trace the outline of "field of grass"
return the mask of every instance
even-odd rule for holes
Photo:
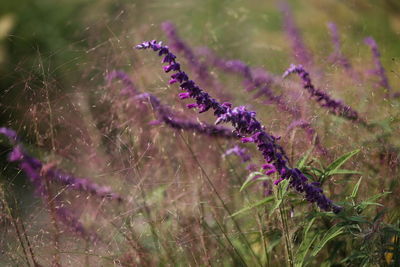
[[[75,0],[71,1],[27,0],[22,4],[6,1],[0,5],[0,266],[400,266],[400,190],[399,186],[400,142],[400,5],[396,0],[252,1],[235,0],[169,1]]]

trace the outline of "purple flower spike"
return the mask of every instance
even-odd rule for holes
[[[297,65],[291,64],[290,68],[286,70],[283,76],[284,78],[293,73],[295,73],[299,75],[303,82],[303,88],[308,91],[311,97],[312,98],[317,101],[320,106],[326,108],[332,113],[352,121],[356,121],[364,125],[366,125],[365,121],[359,117],[358,113],[350,107],[345,105],[340,101],[333,99],[325,92],[321,90],[314,87],[311,80],[309,73],[304,69],[302,65]]]
[[[295,23],[292,11],[289,6],[287,2],[281,2],[279,6],[284,17],[283,18],[284,30],[286,31],[288,38],[291,43],[294,56],[295,60],[299,63],[304,65],[308,67],[312,65],[312,58],[310,53],[306,47],[301,36],[300,32]]]
[[[380,79],[379,85],[386,89],[386,95],[390,97],[391,88],[384,68],[380,59],[380,54],[376,41],[371,37],[366,37],[364,41],[370,48],[373,56],[375,67],[376,69],[372,71],[373,73],[377,75]]]
[[[196,85],[194,81],[189,80],[180,83],[180,88],[190,94],[191,98],[193,98],[200,107],[200,111],[211,109],[214,110],[214,114],[217,118],[216,123],[227,122],[231,123],[234,127],[237,134],[243,136],[251,136],[252,140],[257,146],[259,150],[262,154],[266,162],[273,165],[282,179],[288,179],[290,186],[300,193],[304,193],[305,197],[309,202],[317,204],[322,210],[339,212],[342,208],[337,206],[323,194],[322,190],[309,183],[307,178],[300,170],[288,167],[287,158],[282,148],[276,142],[277,138],[265,132],[264,127],[256,118],[256,113],[251,111],[247,111],[245,107],[232,107],[220,103]],[[161,50],[168,54],[172,54],[169,50],[167,46],[161,46],[155,41],[149,41],[136,46],[139,49],[151,49],[155,51]],[[176,63],[174,58],[170,65]],[[179,69],[177,73],[182,72]]]
[[[149,99],[153,107],[156,111],[158,115],[158,120],[152,122],[149,124],[156,125],[161,123],[159,122],[163,122],[172,128],[182,130],[187,130],[192,131],[212,137],[233,138],[238,138],[237,134],[233,133],[231,129],[224,127],[212,125],[190,120],[186,120],[177,118],[167,106],[162,104],[158,98],[151,94],[147,93],[140,93],[136,88],[133,82],[125,72],[121,71],[113,71],[107,78],[108,81],[112,81],[114,79],[120,79],[127,85],[131,88],[130,93],[130,97],[136,100]],[[183,82],[188,80],[187,75],[182,72],[180,75],[174,74],[172,75],[177,82]],[[178,95],[182,99],[190,98],[190,94],[186,92]],[[188,104],[193,106],[193,108],[197,107],[197,104]],[[125,90],[124,88],[120,93],[124,94]]]

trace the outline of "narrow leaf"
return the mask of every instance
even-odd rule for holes
[[[354,199],[356,196],[358,192],[360,184],[362,180],[362,177],[361,177],[354,187],[353,190],[353,191],[350,196],[350,197]]]
[[[262,200],[255,203],[240,210],[236,212],[229,216],[232,217],[233,217],[259,206],[265,204],[269,202],[272,202],[274,198],[273,196],[269,196]]]
[[[243,190],[249,186],[256,181],[263,181],[268,179],[268,177],[264,174],[260,172],[253,172],[249,174],[246,180],[241,187],[239,191],[241,192]],[[261,176],[257,178],[256,178],[257,176]]]
[[[343,155],[337,159],[326,168],[325,173],[328,173],[334,171],[338,169],[347,161],[352,157],[357,154],[360,150],[358,149],[347,153]]]
[[[311,246],[314,242],[318,235],[316,234],[312,235],[308,235],[308,233],[314,222],[316,218],[315,216],[308,224],[304,230],[303,237],[303,239],[296,253],[294,261],[296,267],[302,267],[307,254]]]
[[[323,237],[318,243],[315,247],[311,255],[315,257],[326,244],[327,242],[336,237],[344,233],[345,229],[345,227],[343,226],[333,226],[327,231]]]
[[[343,174],[341,175],[346,174],[362,174],[361,172],[353,170],[339,169],[331,171],[330,171],[324,175],[329,176],[330,176],[338,174],[338,175]]]

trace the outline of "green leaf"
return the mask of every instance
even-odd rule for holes
[[[347,216],[349,217],[345,217],[346,220],[354,222],[363,223],[368,223],[369,221],[365,219],[363,218],[365,217],[355,216]]]
[[[391,193],[392,192],[387,191],[373,196],[362,202],[356,206],[356,208],[365,209],[367,206],[379,204],[374,202],[375,201],[380,198],[385,196]]]
[[[368,203],[370,202],[374,202],[374,201],[387,195],[393,193],[389,191],[385,191],[387,192],[383,192],[375,195],[371,197],[364,201],[362,201]]]
[[[264,174],[260,172],[253,172],[249,174],[246,180],[241,187],[239,191],[241,192],[243,190],[252,184],[257,181],[264,181],[270,178]],[[257,176],[261,176],[260,178],[254,179]]]
[[[286,195],[288,191],[287,192],[289,185],[289,180],[286,179],[282,180],[279,184],[278,190],[279,194],[278,195],[279,199],[283,199]]]
[[[354,187],[352,192],[350,196],[350,197],[354,199],[356,196],[358,192],[360,184],[362,180],[362,177],[361,177]]]
[[[316,217],[314,217],[309,223],[305,229],[304,232],[304,236],[303,234],[304,238],[307,236],[309,230],[316,219]]]
[[[330,172],[336,171],[338,169],[347,161],[352,157],[358,153],[361,150],[357,149],[356,150],[349,152],[343,155],[337,159],[326,168],[325,171],[326,174]]]
[[[275,201],[275,203],[271,210],[270,209],[269,215],[272,215],[275,211],[281,204],[282,203],[285,196],[287,195],[288,191],[287,191],[289,184],[289,180],[287,180],[285,179],[278,184],[278,192],[274,195]]]
[[[272,202],[274,200],[274,196],[269,196],[262,200],[255,203],[240,210],[236,212],[229,216],[232,217],[233,217],[259,206],[269,202]]]
[[[303,239],[297,251],[295,256],[294,263],[296,267],[300,267],[303,266],[304,262],[305,259],[309,249],[314,242],[318,235],[316,234],[312,235],[308,235],[308,233],[310,229],[316,218],[315,216],[308,224],[306,228],[304,230]]]
[[[331,227],[325,234],[315,247],[311,255],[314,256],[316,256],[326,244],[327,242],[340,235],[344,233],[345,229],[345,226],[336,226],[338,225]]]
[[[272,208],[269,213],[270,216],[274,213],[277,208],[281,205],[282,201],[282,199],[278,199],[280,200],[277,200]]]
[[[307,238],[303,240],[298,249],[295,256],[294,263],[296,267],[302,267],[307,254],[311,246],[314,242],[316,239],[318,235],[316,234],[313,236],[307,237]]]
[[[338,170],[331,171],[325,174],[326,176],[330,176],[338,174],[338,175],[343,174],[361,174],[363,173],[358,171],[352,170],[340,169],[336,169]]]
[[[305,164],[311,153],[313,149],[313,147],[309,149],[306,153],[297,163],[297,165],[296,163],[298,169],[302,169],[305,165]]]

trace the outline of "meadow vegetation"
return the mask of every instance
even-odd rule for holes
[[[194,1],[118,1],[114,0],[26,1],[25,5],[9,2],[0,3],[0,215],[0,266],[400,266],[400,212],[399,208],[400,120],[399,56],[400,6],[395,0],[365,1],[230,1],[216,0]]]

